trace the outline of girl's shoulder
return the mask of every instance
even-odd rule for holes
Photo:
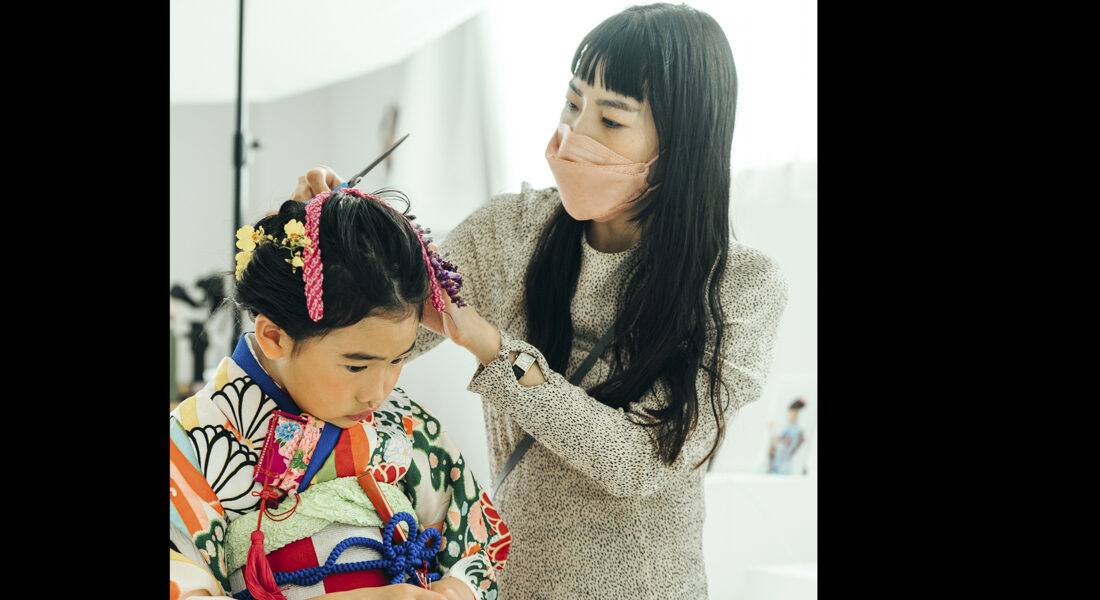
[[[438,419],[425,407],[411,398],[401,387],[395,387],[384,403],[375,412],[375,417],[380,425],[394,427],[405,430],[410,436],[413,429],[423,429],[430,438],[437,437],[443,428]]]

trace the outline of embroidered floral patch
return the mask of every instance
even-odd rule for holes
[[[255,481],[265,485],[269,484],[285,491],[297,490],[307,468],[320,437],[320,431],[324,424],[307,414],[298,417],[279,411],[273,411],[270,422],[268,436],[255,472]]]

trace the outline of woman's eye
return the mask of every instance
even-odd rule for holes
[[[400,364],[404,362],[405,358],[400,358],[391,362],[392,365],[396,365]]]
[[[566,110],[571,111],[569,112],[574,112],[578,110],[578,107],[572,102],[568,100],[566,100],[566,107],[565,105]]]
[[[605,118],[604,117],[603,122],[606,128],[613,129],[623,126],[620,124]]]
[[[362,371],[366,369],[368,367],[366,366],[352,366],[348,365],[350,366],[346,366],[347,370],[352,373],[357,373]]]

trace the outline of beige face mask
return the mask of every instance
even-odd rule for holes
[[[546,157],[555,178],[565,210],[576,220],[607,221],[617,216],[630,207],[633,202],[657,186],[650,187],[646,179],[650,166],[656,161],[657,156],[645,163],[635,163],[609,149],[590,137],[574,133],[568,124],[561,123],[546,148]]]

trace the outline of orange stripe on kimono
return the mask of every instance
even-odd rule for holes
[[[170,439],[170,499],[191,535],[210,527],[210,522],[206,507],[213,509],[219,515],[224,516],[224,511],[219,501],[203,475],[186,458],[178,447]]]

